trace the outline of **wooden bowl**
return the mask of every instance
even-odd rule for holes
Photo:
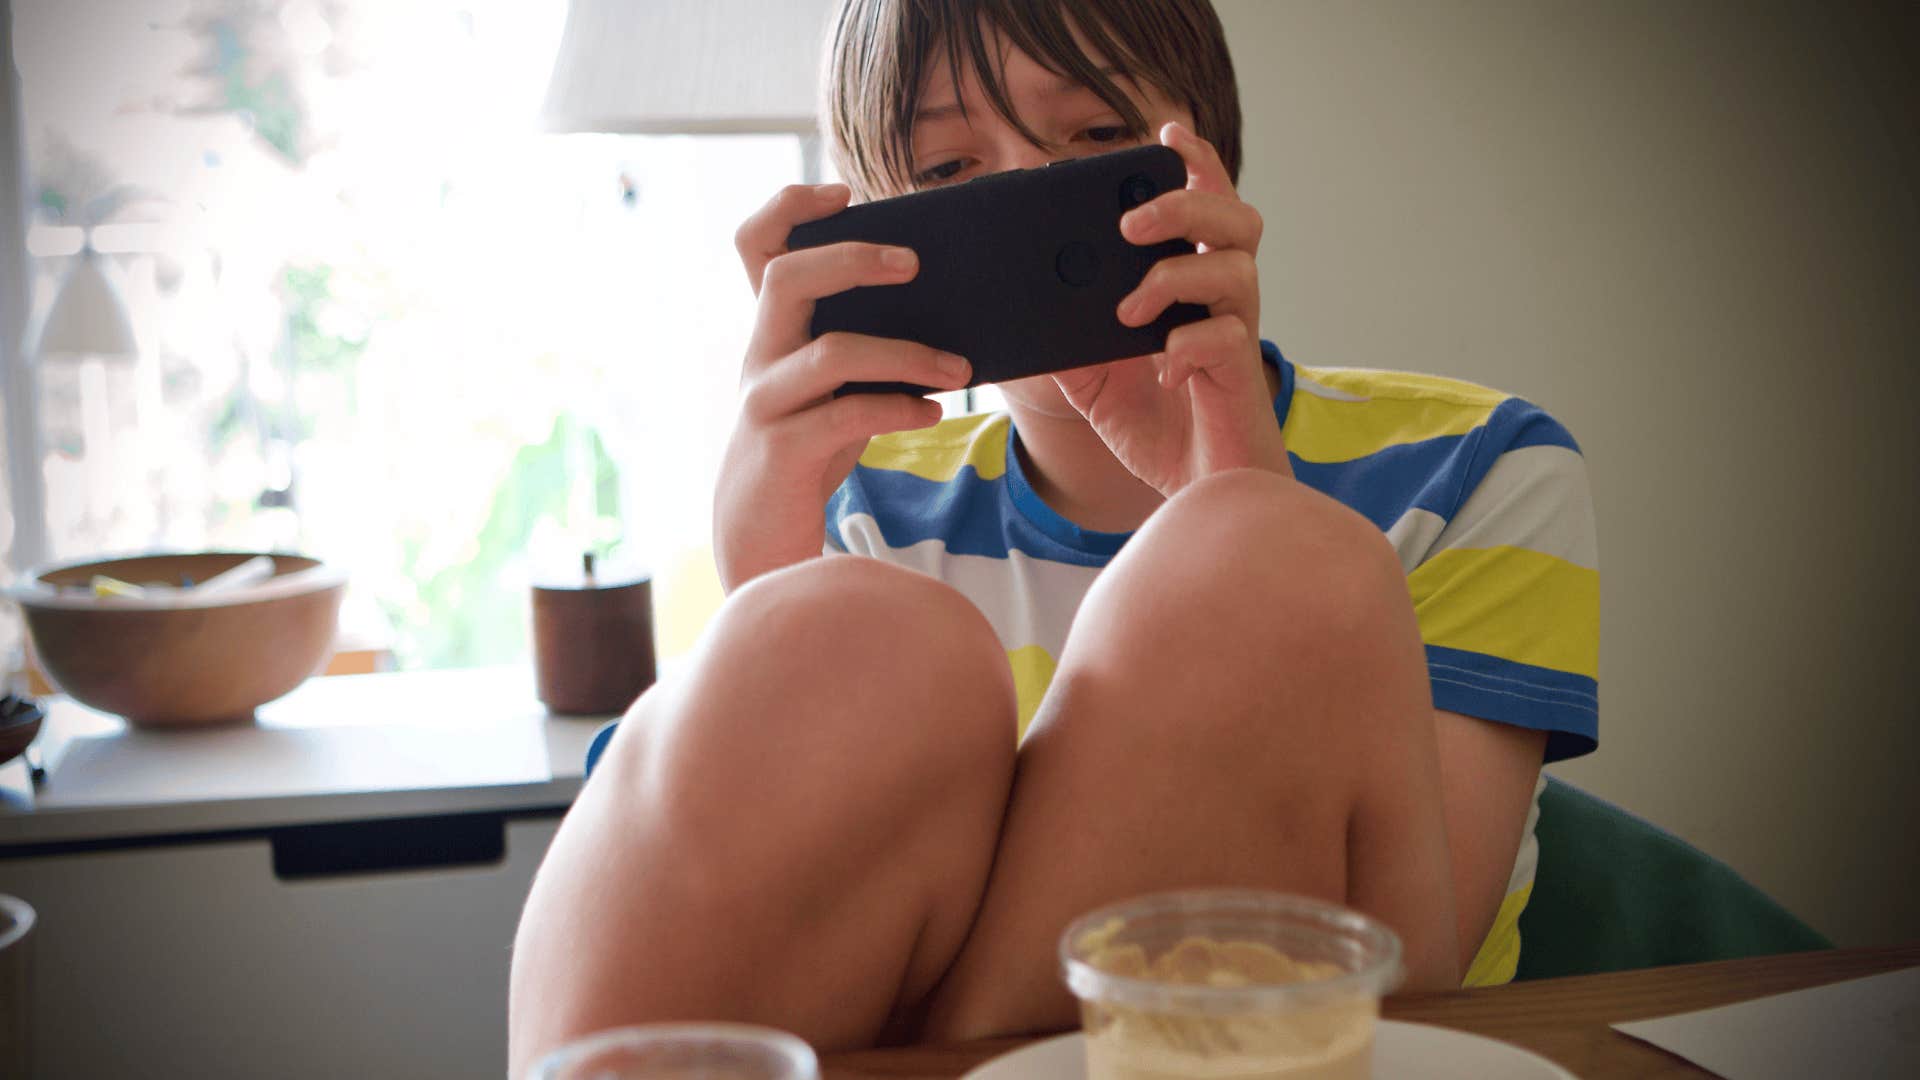
[[[0,764],[4,764],[20,754],[28,747],[40,731],[44,717],[36,713],[23,722],[0,719]]]
[[[143,596],[97,595],[91,584],[98,575],[134,584],[200,582],[254,557],[254,552],[151,555],[74,564],[39,571],[9,593],[22,608],[34,653],[52,685],[86,705],[123,716],[133,726],[177,727],[249,720],[258,706],[290,692],[327,662],[332,652],[345,584],[344,574],[310,557],[273,553],[273,577],[232,591],[150,590]]]

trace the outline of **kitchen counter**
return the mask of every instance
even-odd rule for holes
[[[35,790],[22,758],[0,767],[0,856],[166,837],[358,819],[566,807],[580,786],[586,745],[607,718],[550,717],[533,696],[530,670],[522,668],[319,677],[260,709],[255,723],[178,731],[131,729],[123,721],[59,696],[45,701],[48,717],[34,746],[47,770],[46,782]]]

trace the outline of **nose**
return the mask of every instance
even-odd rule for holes
[[[1041,167],[1062,159],[1067,156],[1054,150],[1033,145],[1017,133],[1009,132],[1010,137],[999,147],[997,171],[1003,171]]]

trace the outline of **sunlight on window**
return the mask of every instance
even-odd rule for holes
[[[802,169],[798,137],[546,135],[533,126],[566,8],[561,0],[445,0],[259,3],[17,0],[14,7],[35,215],[28,233],[39,314],[87,243],[116,276],[142,344],[137,360],[47,360],[35,412],[43,434],[51,552],[60,560],[144,548],[272,548],[317,554],[351,571],[350,631],[383,640],[406,668],[516,661],[526,655],[526,582],[544,566],[570,565],[588,547],[654,568],[664,655],[685,651],[716,600],[708,528],[710,495],[752,314],[752,296],[731,248],[736,225]]]

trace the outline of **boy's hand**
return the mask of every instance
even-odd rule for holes
[[[786,239],[793,226],[843,210],[851,196],[844,184],[787,187],[739,228],[734,241],[759,301],[755,326],[743,364],[741,405],[724,455],[714,503],[715,551],[722,584],[728,592],[759,574],[820,555],[825,541],[825,505],[875,434],[929,426],[941,418],[939,403],[903,394],[857,394],[835,399],[833,391],[848,381],[895,381],[948,389],[959,389],[971,378],[966,360],[914,343],[837,332],[813,339],[809,328],[815,300],[856,286],[898,284],[914,278],[918,261],[909,249],[848,242],[789,252]]]
[[[1196,244],[1198,253],[1160,260],[1116,309],[1121,322],[1135,327],[1151,322],[1176,300],[1208,306],[1211,317],[1173,330],[1163,353],[1055,374],[1062,392],[1127,468],[1166,496],[1213,472],[1254,466],[1291,475],[1259,349],[1259,293],[1255,257],[1263,226],[1258,212],[1238,197],[1214,148],[1177,122],[1162,127],[1159,139],[1183,157],[1189,178],[1185,189],[1165,193],[1121,217],[1121,232],[1132,243],[1145,245],[1182,237]]]

